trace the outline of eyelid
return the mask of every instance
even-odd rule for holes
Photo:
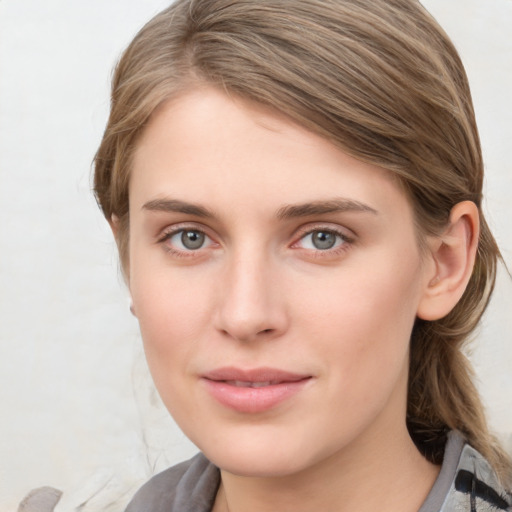
[[[321,257],[331,256],[347,250],[356,240],[356,235],[349,229],[336,224],[325,222],[310,222],[298,228],[293,236],[293,242],[288,246],[291,248],[317,254]],[[212,234],[212,230],[203,224],[191,221],[186,221],[167,226],[156,235],[156,243],[165,246],[165,250],[177,256],[186,257],[197,257],[212,247],[219,247],[221,244],[217,242],[215,234]],[[208,245],[195,250],[183,250],[165,243],[171,238],[182,231],[188,230],[202,233],[211,241]],[[343,243],[328,249],[314,249],[301,247],[299,243],[307,236],[319,231],[325,231],[330,232],[341,238]]]
[[[308,257],[314,257],[315,259],[322,258],[326,260],[339,257],[347,251],[351,249],[356,238],[354,232],[335,224],[325,223],[309,223],[299,228],[294,237],[294,241],[290,247],[295,250],[299,251]],[[323,231],[332,233],[341,238],[341,242],[331,248],[325,249],[311,248],[301,246],[301,243],[307,236],[319,231]]]
[[[167,226],[161,230],[156,236],[156,242],[158,243],[164,241],[178,232],[190,230],[191,231],[197,231],[205,234],[209,238],[213,239],[214,238],[211,233],[211,230],[204,225],[193,222],[181,222]]]
[[[319,223],[309,223],[305,225],[300,227],[296,232],[294,236],[295,241],[292,245],[296,243],[301,239],[309,234],[319,231],[324,231],[331,232],[341,237],[348,242],[355,242],[356,235],[350,230],[341,226],[329,223],[323,222]]]
[[[189,258],[196,258],[202,255],[213,246],[219,246],[215,239],[215,236],[211,234],[211,230],[204,225],[193,222],[180,222],[182,223],[173,224],[160,231],[156,238],[156,244],[162,245],[166,251],[176,257]],[[195,250],[177,248],[167,243],[172,237],[183,231],[196,231],[202,233],[210,242],[207,246],[199,248]]]

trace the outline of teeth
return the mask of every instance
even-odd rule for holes
[[[251,387],[252,382],[240,381],[232,381],[227,383],[235,386],[236,387]]]
[[[260,382],[238,381],[226,381],[227,384],[237,387],[247,387],[256,388],[268,386],[272,385],[277,384],[277,382],[271,381]]]
[[[255,388],[268,386],[274,384],[270,381],[266,381],[268,382],[256,382],[252,383],[252,387],[254,387]]]

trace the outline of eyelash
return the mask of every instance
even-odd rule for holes
[[[354,238],[349,236],[343,231],[330,226],[317,226],[305,228],[304,231],[300,232],[296,242],[295,242],[290,246],[293,248],[297,247],[298,250],[302,249],[313,255],[316,258],[332,258],[338,256],[347,251],[354,242]],[[296,246],[308,236],[312,235],[315,233],[325,233],[332,234],[342,242],[333,248],[321,249],[306,249]]]
[[[315,227],[304,228],[295,239],[296,241],[289,245],[292,249],[303,250],[314,256],[319,258],[326,257],[335,257],[348,250],[354,242],[353,238],[349,236],[344,232],[331,226],[313,226]],[[178,225],[165,230],[157,240],[157,243],[162,245],[167,252],[173,256],[179,258],[191,258],[198,257],[201,252],[206,247],[200,247],[196,250],[190,249],[186,250],[176,249],[171,245],[166,243],[175,236],[184,232],[195,232],[203,235],[211,241],[209,245],[219,245],[209,236],[204,228],[187,225]],[[341,242],[332,248],[320,249],[302,248],[297,245],[308,236],[320,232],[332,234]]]
[[[198,253],[205,247],[201,247],[196,250],[188,249],[190,250],[182,250],[174,248],[172,245],[165,243],[170,240],[176,235],[186,232],[194,232],[202,234],[214,244],[213,238],[209,236],[204,229],[188,225],[178,225],[167,229],[163,232],[161,236],[157,239],[157,243],[162,245],[166,252],[177,258],[193,258],[198,256]]]

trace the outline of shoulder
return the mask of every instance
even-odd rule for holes
[[[191,459],[170,468],[152,477],[136,494],[124,512],[210,512],[213,504],[220,480],[219,470],[202,455],[198,454]]]
[[[441,512],[465,511],[478,512],[499,512],[503,511],[512,512],[512,495],[504,489],[492,468],[482,455],[468,444],[464,444],[457,465],[455,475]]]

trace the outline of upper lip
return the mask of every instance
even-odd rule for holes
[[[252,382],[271,382],[275,383],[294,382],[306,379],[312,376],[308,374],[300,374],[279,369],[264,367],[249,369],[242,369],[234,367],[222,367],[209,371],[201,376],[206,379],[214,381],[229,381]]]

